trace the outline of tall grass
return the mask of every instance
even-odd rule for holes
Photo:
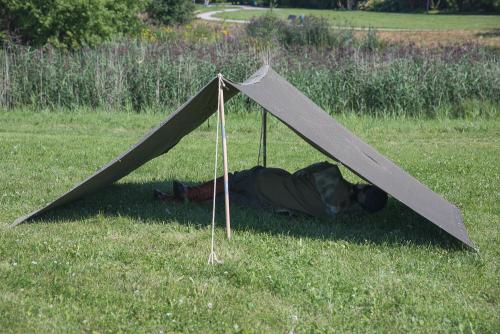
[[[33,49],[17,46],[6,46],[0,50],[0,106],[6,108],[29,106],[37,108],[72,108],[78,106],[116,110],[170,109],[180,105],[219,72],[232,80],[241,81],[266,62],[317,103],[329,112],[386,113],[434,116],[444,110],[450,115],[463,116],[472,101],[484,102],[492,107],[479,113],[494,113],[499,105],[500,89],[500,65],[498,54],[486,51],[471,45],[426,50],[415,46],[394,46],[382,49],[349,45],[332,48],[296,47],[274,47],[271,51],[257,40],[249,43],[229,34],[216,42],[204,43],[171,40],[148,42],[129,40],[105,44],[93,49],[84,49],[70,53],[51,48]],[[245,105],[243,98],[238,98],[242,109]]]

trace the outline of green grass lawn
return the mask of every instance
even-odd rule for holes
[[[285,8],[274,10],[277,15],[285,19],[290,15],[310,15],[323,16],[329,19],[333,25],[341,26],[364,27],[419,30],[479,30],[500,29],[500,15],[468,15],[422,14],[394,13],[390,13],[359,11],[314,10],[308,9]],[[229,19],[233,19],[248,20],[253,17],[261,15],[265,15],[268,11],[258,10],[240,10],[242,11],[222,13],[214,16]]]
[[[205,125],[187,137],[168,154],[151,162],[100,193],[58,210],[40,222],[7,228],[14,219],[54,199],[127,148],[165,116],[158,114],[142,114],[91,112],[42,113],[0,110],[0,332],[233,332],[248,333],[327,332],[388,333],[411,332],[494,333],[500,328],[499,309],[499,257],[500,121],[382,119],[348,116],[338,117],[341,122],[430,187],[461,208],[471,238],[480,249],[479,253],[463,250],[436,229],[393,200],[384,212],[369,216],[347,216],[328,222],[302,218],[291,219],[243,208],[232,208],[233,240],[224,240],[223,215],[219,210],[216,251],[225,264],[212,267],[207,265],[210,243],[210,205],[181,204],[165,205],[151,200],[152,188],[168,189],[173,178],[193,182],[209,179],[213,173],[214,127]],[[285,127],[271,120],[269,136],[269,164],[294,170],[325,159]],[[257,164],[258,115],[230,114],[227,119],[230,170],[238,170]],[[343,169],[348,179],[355,180],[354,176]]]

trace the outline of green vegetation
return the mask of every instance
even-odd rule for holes
[[[272,49],[271,64],[275,69],[326,110],[332,113],[353,112],[361,114],[392,114],[434,117],[445,113],[452,117],[469,116],[469,106],[475,106],[473,115],[491,116],[497,112],[500,93],[500,63],[496,54],[471,46],[450,47],[430,50],[409,46],[401,46],[380,50],[373,50],[375,42],[368,39],[356,45],[351,38],[340,38],[336,49],[321,49],[301,47],[286,47],[274,44],[272,39],[261,41],[250,36],[226,35],[227,31],[219,31],[220,37],[214,42],[203,41],[211,35],[204,30],[192,30],[194,43],[187,41],[186,32],[180,41],[166,33],[153,43],[129,41],[102,45],[94,49],[85,49],[69,53],[47,48],[33,50],[14,46],[0,51],[0,67],[5,75],[0,77],[0,105],[9,108],[31,106],[39,109],[84,107],[142,111],[177,107],[219,72],[236,81],[242,81],[262,65],[262,55]],[[246,109],[243,98],[238,98],[242,110]]]
[[[335,26],[367,27],[397,29],[426,30],[434,30],[471,29],[475,30],[492,29],[500,29],[500,15],[451,15],[429,14],[387,13],[360,11],[348,11],[320,10],[289,8],[279,8],[272,11],[280,17],[285,19],[290,15],[313,15],[326,17]],[[243,10],[239,11],[222,13],[214,16],[227,19],[249,20],[253,17],[265,15],[267,11],[263,10]]]
[[[72,50],[88,46],[94,46],[121,36],[134,37],[141,33],[149,24],[162,24],[171,25],[184,24],[192,19],[194,8],[203,11],[223,8],[224,5],[212,7],[195,6],[191,0],[126,0],[122,1],[104,0],[49,0],[45,1],[29,0],[0,0],[0,41],[39,47],[49,44],[55,47]],[[387,14],[362,12],[301,9],[276,9],[279,15],[283,17],[302,14],[324,16],[337,25],[352,25],[358,27],[425,29],[500,29],[498,16],[458,15]],[[250,10],[219,14],[224,18],[233,18],[248,19],[254,16],[262,15],[265,11]],[[385,9],[379,4],[387,5],[390,1],[361,2],[351,1],[355,7],[367,9]],[[486,0],[479,8],[499,8],[498,0]],[[321,8],[337,8],[341,1],[331,1],[331,6],[323,6],[327,2],[321,2]],[[297,6],[318,7],[316,0],[310,3],[302,1]],[[397,6],[387,9],[395,11],[406,10]],[[293,5],[289,0],[285,5]],[[462,5],[468,2],[457,1]],[[258,3],[269,6],[269,2],[265,3]],[[451,4],[449,8],[456,8]]]
[[[123,36],[134,37],[140,34],[145,28],[145,23],[154,24],[165,24],[169,25],[186,23],[193,18],[194,5],[191,0],[124,0],[120,1],[110,0],[49,0],[45,1],[29,0],[24,1],[12,0],[0,0],[0,42],[5,42],[28,45],[38,47],[49,44],[54,47],[73,50],[89,46],[95,46],[103,42]]]
[[[0,301],[0,327],[4,333],[35,332],[200,332],[285,333],[293,329],[297,332],[417,332],[436,333],[440,332],[491,333],[499,329],[498,305],[500,293],[498,283],[499,204],[500,124],[498,120],[414,120],[343,116],[339,120],[430,187],[460,207],[472,239],[480,249],[479,253],[457,249],[449,239],[393,200],[384,212],[371,216],[348,216],[329,222],[306,219],[291,219],[242,208],[232,208],[234,233],[232,242],[224,240],[223,209],[218,213],[217,252],[224,264],[213,267],[207,265],[210,243],[210,205],[167,205],[152,201],[152,188],[169,189],[171,179],[202,181],[212,177],[215,128],[204,125],[168,154],[153,161],[106,190],[55,212],[40,222],[11,229],[7,227],[14,219],[54,199],[128,147],[166,116],[160,113],[142,114],[68,111],[47,113],[7,110],[0,112]],[[259,114],[234,113],[235,106],[230,103],[227,121],[231,171],[253,166],[257,159]],[[325,158],[272,118],[269,135],[269,164],[294,170]],[[344,168],[342,172],[352,180],[357,179]]]
[[[339,31],[331,29],[328,20],[323,17],[309,16],[305,17],[301,24],[290,24],[274,15],[265,15],[251,20],[245,27],[248,34],[253,37],[268,41],[277,40],[283,45],[288,47],[299,46],[311,46],[317,48],[348,45],[349,43],[353,43],[355,39],[351,31],[347,31],[339,34]]]
[[[369,29],[367,33],[361,37],[355,35],[351,29],[333,29],[327,19],[323,17],[311,16],[305,16],[301,22],[288,22],[275,15],[270,14],[254,18],[244,27],[249,36],[272,46],[275,43],[283,46],[288,49],[295,48],[311,48],[323,50],[333,48],[356,48],[361,51],[377,51],[387,44],[378,38],[377,31],[373,29]]]
[[[159,23],[168,25],[175,24],[183,24],[189,22],[193,17],[193,12],[195,7],[191,0],[149,0],[147,11],[151,17]]]
[[[95,45],[112,37],[119,34],[135,34],[139,31],[141,24],[138,15],[143,5],[143,1],[129,0],[122,1],[106,0],[46,0],[42,1],[32,0],[0,0],[0,43],[4,39],[10,39],[14,41],[35,46],[41,46],[48,43],[56,47],[75,49],[85,45]]]

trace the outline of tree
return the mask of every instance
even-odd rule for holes
[[[61,48],[75,49],[83,45],[94,45],[105,40],[118,33],[134,33],[139,30],[140,24],[138,14],[143,6],[143,2],[135,0],[123,0],[119,1],[107,0],[0,0],[0,28],[4,36],[8,36],[19,42],[35,46],[40,46],[48,43]]]
[[[160,23],[169,25],[170,24],[180,24],[188,22],[193,18],[194,6],[193,2],[190,0],[151,0],[147,7],[147,11],[151,18]]]

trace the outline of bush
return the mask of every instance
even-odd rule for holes
[[[111,0],[46,0],[42,1],[34,0],[0,0],[0,28],[4,35],[19,42],[35,46],[40,46],[49,43],[56,47],[74,49],[78,48],[84,45],[95,45],[118,33],[135,33],[139,31],[140,25],[138,14],[142,7],[142,1],[130,0],[115,1]]]
[[[285,22],[277,17],[277,16],[270,13],[257,17],[253,18],[246,26],[246,31],[249,36],[253,37],[258,39],[271,41],[274,40],[281,40],[281,35],[284,29]]]
[[[249,23],[246,28],[247,34],[262,41],[272,42],[276,42],[287,47],[305,46],[324,47],[331,47],[346,46],[352,43],[354,38],[351,30],[339,30],[332,29],[327,19],[323,17],[310,16],[306,16],[301,20],[294,22],[289,22],[280,19],[275,15],[271,14],[267,14],[260,17],[254,18]]]
[[[361,9],[368,10],[388,12],[403,12],[414,11],[418,9],[424,9],[425,1],[417,4],[415,1],[403,0],[368,0],[360,5]]]
[[[150,17],[156,21],[156,22],[168,25],[177,24],[182,24],[188,22],[193,19],[194,5],[191,0],[151,0],[147,7],[147,11]]]
[[[335,39],[332,33],[327,19],[323,17],[305,16],[303,23],[293,23],[284,25],[285,29],[283,29],[283,37],[282,39],[285,45],[302,45],[325,46],[329,46],[333,44]]]

